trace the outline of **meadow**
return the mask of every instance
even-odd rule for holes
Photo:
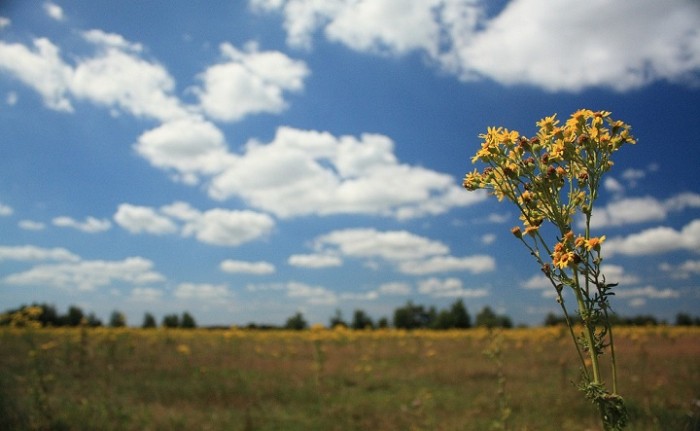
[[[404,331],[394,330],[359,331],[315,328],[303,331],[257,331],[234,329],[209,330],[102,328],[7,328],[0,329],[0,430],[470,430],[600,430],[599,416],[575,388],[579,371],[566,327],[495,330]],[[621,388],[631,416],[629,430],[700,430],[700,327],[617,328],[616,339]]]

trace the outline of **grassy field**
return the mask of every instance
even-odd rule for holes
[[[564,328],[516,329],[493,333],[483,329],[440,332],[313,330],[297,332],[273,332],[236,330],[32,329],[0,329],[0,430],[460,430],[600,430],[596,411],[573,386],[579,374],[571,342]],[[621,376],[621,390],[627,400],[631,418],[630,430],[700,430],[700,328],[655,327],[651,328],[619,328],[616,334]]]

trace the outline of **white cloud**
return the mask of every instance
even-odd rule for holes
[[[274,221],[269,215],[246,210],[237,211],[235,210],[213,209],[202,213],[200,217],[193,221],[186,223],[182,231],[185,236],[193,235],[201,242],[214,245],[227,246],[236,246],[257,239],[270,233],[275,225]]]
[[[338,302],[337,296],[331,291],[321,286],[312,286],[304,283],[296,282],[289,282],[286,286],[288,296],[292,298],[298,297],[299,298],[304,298],[309,304],[318,305],[332,305]]]
[[[443,256],[436,256],[420,261],[407,261],[399,263],[399,271],[405,274],[417,275],[421,275],[442,272],[465,271],[476,274],[493,271],[496,267],[495,261],[491,256],[483,255],[475,255],[465,257]]]
[[[213,178],[209,192],[212,197],[223,200],[232,196],[240,196],[252,206],[272,213],[282,218],[314,214],[323,215],[346,213],[383,215],[403,219],[443,213],[456,206],[465,206],[482,200],[484,196],[467,192],[457,185],[453,177],[420,167],[400,164],[394,154],[392,141],[386,136],[365,133],[360,139],[350,136],[335,137],[328,133],[280,127],[273,141],[266,145],[253,141],[249,142],[243,155],[231,162],[227,170]]]
[[[208,301],[218,301],[227,299],[231,296],[227,286],[223,284],[193,283],[181,283],[175,289],[174,294],[178,299]]]
[[[342,259],[338,256],[326,254],[296,254],[290,256],[288,259],[288,264],[292,266],[307,268],[317,268],[336,267],[342,265]]]
[[[115,222],[123,228],[132,233],[147,233],[159,235],[176,232],[177,227],[173,221],[169,218],[158,214],[153,208],[128,204],[120,204],[114,216]]]
[[[105,231],[111,229],[111,223],[107,220],[101,220],[90,216],[86,218],[84,222],[80,222],[69,217],[63,216],[54,218],[51,222],[56,226],[73,228],[88,233],[95,233]]]
[[[453,297],[476,298],[481,298],[489,295],[488,289],[470,289],[464,288],[461,280],[456,278],[445,278],[447,279],[430,278],[419,282],[418,287],[418,291],[423,294],[435,297]]]
[[[361,259],[374,259],[378,258],[394,264],[399,272],[412,275],[418,275],[441,272],[462,271],[477,273],[495,270],[495,262],[492,257],[483,255],[456,257],[449,255],[450,249],[441,242],[416,235],[406,231],[379,231],[370,228],[337,230],[318,237],[314,241],[314,247],[321,252]]]
[[[212,118],[223,121],[237,121],[250,114],[265,113],[279,113],[288,107],[284,97],[285,92],[296,92],[303,89],[303,82],[310,72],[304,62],[292,59],[279,51],[259,51],[258,46],[249,42],[242,51],[228,43],[223,43],[219,48],[226,62],[210,66],[200,76],[204,88],[195,90],[200,99],[202,109]]]
[[[220,268],[223,272],[232,273],[243,273],[261,275],[275,273],[275,266],[269,262],[261,261],[254,262],[234,260],[227,259],[221,262]]]
[[[225,168],[233,157],[228,151],[223,133],[211,123],[195,116],[189,116],[161,124],[157,127],[142,134],[134,146],[135,150],[155,167],[176,172],[176,178],[188,184],[193,185],[199,183],[199,175],[212,175],[221,171]]]
[[[612,177],[606,177],[603,182],[603,186],[606,191],[616,194],[622,194],[625,190],[623,185]]]
[[[330,248],[336,250],[346,256],[358,258],[381,258],[388,261],[416,260],[436,255],[443,255],[449,253],[449,248],[442,243],[404,231],[389,231],[383,232],[368,228],[366,229],[353,229],[337,230],[317,238],[314,242],[315,246],[320,249]]]
[[[163,120],[168,120],[186,116],[187,112],[181,105],[178,99],[171,95],[174,88],[174,80],[163,66],[145,60],[137,55],[140,46],[128,42],[119,35],[106,33],[99,30],[92,30],[83,34],[86,40],[97,46],[98,55],[80,60],[75,68],[71,83],[71,90],[76,97],[83,98],[107,107],[118,107],[135,116],[143,116]]]
[[[683,210],[687,208],[700,208],[700,195],[692,192],[686,192],[677,195],[666,200],[662,201],[650,196],[633,198],[624,198],[611,202],[607,206],[594,209],[593,216],[591,219],[591,227],[596,228],[600,228],[608,226],[624,226],[630,224],[665,220],[670,212],[675,212]]]
[[[224,246],[236,246],[262,237],[270,233],[275,226],[275,222],[269,215],[248,210],[229,210],[217,208],[202,212],[183,202],[177,202],[159,209],[122,203],[114,216],[115,222],[132,233],[146,233],[159,235],[180,232],[184,237],[193,236],[202,243]]]
[[[682,263],[677,265],[673,265],[666,262],[659,265],[659,268],[663,271],[669,273],[672,278],[681,279],[686,279],[694,275],[700,275],[700,260],[687,260]]]
[[[692,0],[667,3],[650,0],[642,0],[631,3],[600,0],[581,2],[572,0],[553,3],[546,0],[515,0],[508,2],[496,17],[487,17],[485,2],[466,0],[431,0],[408,2],[397,0],[354,1],[342,0],[319,2],[312,0],[250,0],[255,9],[282,12],[289,45],[309,48],[315,31],[322,29],[327,39],[339,42],[357,51],[399,55],[413,51],[420,52],[441,68],[466,80],[486,77],[506,85],[521,84],[533,85],[552,91],[577,91],[591,87],[608,87],[620,91],[636,88],[658,80],[678,81],[697,80],[700,67],[700,36],[695,30],[700,19],[700,11]]]
[[[13,214],[14,212],[13,208],[7,205],[0,203],[0,216],[9,216]]]
[[[408,295],[412,293],[412,288],[408,283],[400,282],[389,282],[380,285],[377,290],[378,293],[382,295],[391,295],[389,296],[398,295]]]
[[[495,234],[483,234],[481,238],[481,242],[485,245],[489,245],[494,243],[496,241],[497,237]]]
[[[101,260],[39,265],[34,267],[27,271],[9,275],[4,280],[7,284],[26,285],[37,285],[71,289],[76,288],[82,291],[89,291],[99,287],[107,286],[117,282],[132,284],[144,284],[164,281],[165,277],[153,270],[153,263],[149,260],[139,257],[132,257],[119,261],[105,261]]]
[[[644,286],[646,287],[632,288],[616,288],[615,293],[616,297],[623,298],[634,298],[639,297],[653,299],[666,299],[679,298],[681,293],[669,288],[663,289],[659,289],[653,286]]]
[[[136,302],[155,302],[161,299],[164,293],[163,290],[154,288],[144,287],[137,287],[131,290],[129,300]]]
[[[29,245],[25,245],[23,246],[0,246],[0,261],[7,260],[27,261],[48,260],[76,262],[80,260],[79,256],[76,255],[64,248],[45,248]]]
[[[0,16],[0,30],[11,25],[11,20],[5,17]]]
[[[33,220],[21,220],[18,224],[19,227],[24,230],[37,231],[39,231],[45,229],[45,224],[41,222],[31,221]]]
[[[73,108],[67,95],[72,75],[72,69],[60,59],[59,48],[46,38],[38,38],[33,41],[33,50],[20,44],[10,44],[0,41],[0,68],[9,72],[15,77],[39,93],[43,98],[44,102],[49,108],[61,111],[72,112]]]
[[[700,218],[690,222],[679,231],[672,228],[663,226],[647,229],[641,232],[624,237],[616,237],[608,239],[604,244],[604,252],[608,255],[616,254],[633,255],[631,256],[640,255],[659,254],[677,250],[686,250],[697,252],[700,250]]]
[[[5,101],[8,106],[14,106],[18,103],[19,97],[16,92],[12,91],[7,94]]]
[[[44,9],[48,16],[57,21],[63,21],[65,18],[63,10],[60,6],[52,2],[44,2]]]

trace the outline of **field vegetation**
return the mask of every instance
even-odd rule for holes
[[[42,328],[29,326],[21,328],[8,326],[0,329],[0,430],[484,430],[600,430],[598,413],[572,388],[580,378],[566,326],[523,329],[401,330],[397,329],[353,330],[341,326],[330,330],[317,325],[305,330],[184,329],[178,328],[74,327]],[[656,326],[652,327],[617,327],[616,344],[623,368],[619,372],[630,416],[629,430],[700,430],[700,327]]]

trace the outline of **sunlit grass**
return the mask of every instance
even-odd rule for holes
[[[362,331],[317,329],[305,331],[185,330],[4,328],[0,333],[0,399],[1,429],[103,429],[126,430],[160,429],[291,430],[489,430],[500,415],[497,397],[499,370],[484,351],[492,346],[493,334],[483,328],[463,331]],[[696,401],[700,396],[700,329],[694,327],[618,328],[619,352],[625,363],[623,387],[628,395],[632,430],[692,430],[700,428],[700,418]],[[511,412],[507,422],[512,430],[599,430],[596,413],[571,388],[579,377],[568,347],[567,329],[552,327],[506,330],[499,333],[504,387]]]

